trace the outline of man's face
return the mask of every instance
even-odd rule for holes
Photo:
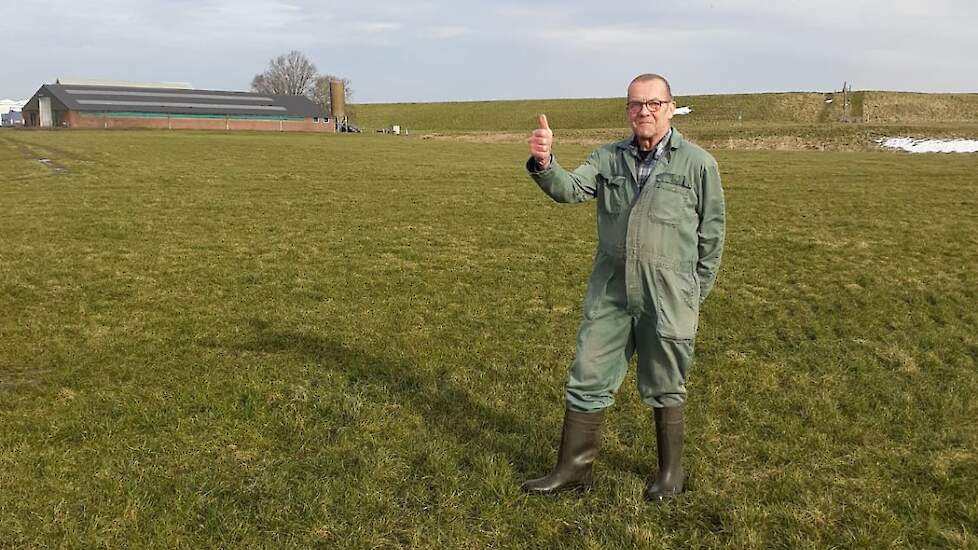
[[[636,137],[643,139],[661,139],[669,129],[674,112],[675,106],[663,82],[659,80],[650,80],[632,83],[628,88],[626,101],[630,104],[655,100],[664,101],[658,111],[654,112],[644,105],[637,109],[629,108],[627,112],[630,125]]]

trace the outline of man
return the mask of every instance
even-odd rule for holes
[[[553,136],[544,114],[529,140],[528,172],[544,192],[557,202],[574,203],[597,198],[598,247],[584,302],[584,318],[578,331],[576,355],[569,372],[565,393],[566,409],[557,464],[547,476],[525,482],[521,488],[532,495],[589,488],[605,410],[624,379],[630,357],[637,351],[638,387],[642,400],[653,408],[659,468],[645,490],[645,499],[658,503],[684,491],[685,478],[681,462],[683,439],[683,405],[686,399],[686,381],[692,359],[700,306],[714,285],[722,253],[725,225],[725,208],[717,163],[709,153],[687,141],[671,125],[675,104],[668,81],[658,74],[642,74],[628,85],[626,110],[633,138],[596,149],[583,165],[571,172],[559,166],[551,152]]]

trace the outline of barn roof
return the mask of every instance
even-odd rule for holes
[[[37,110],[37,96],[42,95],[51,95],[68,109],[74,111],[155,113],[176,114],[276,116],[311,117],[323,116],[322,108],[307,98],[296,96],[270,95],[246,92],[169,88],[151,88],[132,86],[79,85],[72,84],[45,84],[25,106],[26,110]]]

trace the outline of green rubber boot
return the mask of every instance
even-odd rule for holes
[[[654,418],[656,429],[656,436],[658,460],[658,470],[655,477],[646,488],[645,499],[650,502],[659,503],[681,494],[685,489],[685,476],[681,461],[683,446],[683,410],[681,406],[654,409]]]
[[[592,466],[599,449],[601,428],[604,417],[604,410],[588,413],[575,412],[568,409],[565,413],[557,464],[547,476],[524,482],[521,487],[523,491],[532,494],[553,494],[563,491],[572,490],[583,491],[589,489],[592,484]]]

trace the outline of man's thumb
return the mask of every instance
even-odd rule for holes
[[[539,128],[542,129],[550,130],[546,115],[544,114],[540,114],[539,117]]]

